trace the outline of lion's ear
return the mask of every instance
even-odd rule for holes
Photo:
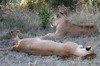
[[[91,48],[91,46],[87,46],[86,49],[88,52]]]

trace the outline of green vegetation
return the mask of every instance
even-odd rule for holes
[[[39,15],[42,21],[42,27],[45,29],[49,21],[50,16],[50,12],[48,10],[48,6],[46,5],[44,6],[43,6],[39,12]]]

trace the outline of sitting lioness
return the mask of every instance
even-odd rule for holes
[[[60,43],[49,40],[42,40],[39,38],[27,38],[23,39],[18,40],[18,42],[16,43],[17,44],[8,49],[12,50],[16,50],[19,51],[24,52],[35,55],[56,55],[68,57],[77,57],[92,58],[96,56],[96,55],[90,46],[89,46],[85,48],[84,49],[82,45],[78,45],[77,43],[72,42]]]
[[[65,17],[60,13],[58,12],[57,14],[53,14],[55,15],[51,18],[50,23],[52,26],[56,26],[56,30],[55,33],[49,33],[45,36],[49,37],[60,38],[64,38],[66,36],[75,36],[86,35],[90,35],[96,33],[94,32],[98,32],[98,30],[96,26],[97,25],[83,25],[73,24]]]

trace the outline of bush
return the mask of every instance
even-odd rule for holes
[[[71,0],[45,0],[49,5],[56,8],[58,5],[64,5],[71,8],[72,9],[74,9],[76,5],[77,1]]]
[[[46,5],[44,5],[39,12],[39,15],[42,20],[42,24],[41,24],[44,29],[46,28],[49,21],[50,16],[50,12],[48,10],[48,6]]]
[[[35,6],[34,2],[30,1],[28,1],[27,4],[28,8],[33,10],[34,8],[34,4]]]

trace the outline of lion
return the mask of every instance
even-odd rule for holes
[[[68,15],[70,8],[71,7],[67,7],[63,5],[60,5],[55,8],[49,8],[50,12],[53,14],[59,12],[64,15],[66,15],[64,16]]]
[[[93,58],[97,55],[93,52],[95,51],[89,46],[88,45],[85,49],[82,45],[78,45],[77,43],[71,42],[62,43],[51,41],[53,40],[43,40],[37,37],[35,38],[26,38],[18,40],[18,42],[13,46],[9,48],[9,50],[13,50],[23,52],[30,54],[37,55],[44,55],[42,56],[46,55],[45,56],[51,55],[55,55],[67,57],[72,57],[72,58],[76,57],[80,57],[88,59],[88,58],[91,59],[89,58]]]
[[[1,36],[0,40],[1,39],[5,39],[14,40],[19,40],[18,33],[19,35],[20,30],[12,30],[8,31],[5,35]]]
[[[7,33],[7,38],[11,40],[19,40],[19,39],[18,35],[20,31],[18,30],[12,30]]]
[[[99,32],[97,26],[95,25],[84,25],[74,24],[70,22],[67,18],[60,13],[58,12],[57,14],[53,14],[55,15],[50,19],[50,23],[52,27],[55,26],[56,27],[56,31],[53,33],[49,33],[46,35],[45,36],[45,37],[49,37],[60,38],[64,38],[66,36],[75,36],[88,35],[95,34],[93,33]]]
[[[67,7],[63,5],[59,6],[58,7],[58,11],[56,12],[59,12],[64,15],[67,15],[70,9],[70,7]]]

